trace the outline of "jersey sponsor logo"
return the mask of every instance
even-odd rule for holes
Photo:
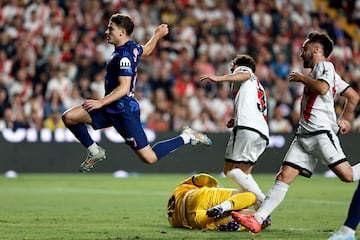
[[[131,69],[131,64],[130,60],[126,57],[124,57],[120,59],[120,69]]]

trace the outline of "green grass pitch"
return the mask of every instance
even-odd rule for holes
[[[191,174],[140,174],[121,179],[115,178],[110,174],[20,174],[18,178],[10,179],[0,176],[0,240],[49,240],[54,239],[81,240],[160,239],[261,239],[317,239],[326,239],[330,236],[330,232],[338,229],[343,223],[352,194],[356,186],[356,183],[344,183],[337,179],[327,179],[319,175],[308,179],[300,177],[292,184],[284,201],[272,214],[273,225],[257,235],[246,232],[225,232],[179,229],[171,228],[167,221],[166,212],[166,205],[169,197],[176,185]],[[271,187],[275,174],[253,174],[265,193]],[[224,187],[235,187],[227,178],[221,178],[218,174],[214,174]]]

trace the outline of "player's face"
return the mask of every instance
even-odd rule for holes
[[[109,22],[107,26],[107,30],[106,28],[105,34],[107,42],[116,46],[120,41],[120,38],[122,34],[121,31],[121,29],[116,26],[117,25],[110,21]]]
[[[303,60],[303,64],[304,68],[311,68],[313,64],[313,44],[311,44],[306,41],[305,41],[302,47],[302,50],[300,56]]]

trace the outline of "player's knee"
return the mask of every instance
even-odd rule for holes
[[[145,163],[151,165],[149,164],[153,164],[158,160],[156,158],[146,157],[148,158],[142,158],[142,161]]]
[[[285,172],[281,172],[276,176],[276,180],[279,181],[289,184],[292,180],[289,179],[292,179],[290,174],[288,174]]]
[[[76,124],[76,123],[73,117],[72,118],[72,113],[70,112],[66,112],[62,114],[62,119],[65,125],[67,126]]]
[[[347,174],[343,174],[339,175],[340,180],[344,182],[353,182],[353,178],[352,173],[345,173]]]
[[[158,160],[156,155],[154,154],[149,154],[145,156],[140,156],[141,159],[144,163],[149,164],[154,164]]]
[[[66,112],[62,114],[62,121],[63,121],[65,125],[69,125],[70,124],[68,114],[67,112]]]

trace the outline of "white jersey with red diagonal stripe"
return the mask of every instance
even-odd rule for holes
[[[334,67],[332,63],[327,61],[319,62],[314,66],[310,76],[318,81],[322,80],[327,82],[329,84],[329,88],[328,92],[324,95],[320,95],[310,91],[306,85],[304,88],[304,92],[302,97],[301,106],[301,116],[300,121],[299,132],[313,132],[321,130],[328,130],[337,129],[337,123],[335,111],[334,106],[334,96],[336,93],[336,84],[335,71]]]

